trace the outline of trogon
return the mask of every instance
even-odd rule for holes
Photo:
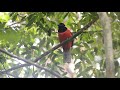
[[[58,26],[58,35],[60,43],[69,38],[73,36],[72,35],[71,30],[66,27],[64,23],[60,23]],[[70,63],[71,61],[71,48],[73,45],[73,41],[69,41],[71,42],[68,42],[62,45],[63,50],[63,54],[64,62],[66,63]]]

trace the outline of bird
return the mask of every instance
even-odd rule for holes
[[[58,28],[58,33],[59,41],[60,43],[64,41],[73,36],[72,31],[71,33],[71,29],[68,29],[65,25],[64,23],[59,23]],[[73,41],[74,40],[70,41],[62,45],[63,50],[63,54],[64,62],[66,63],[70,63],[71,61],[71,49],[73,45]]]

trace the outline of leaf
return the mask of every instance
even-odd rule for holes
[[[40,49],[36,46],[31,46],[31,49],[39,50]]]
[[[1,31],[0,29],[1,32],[4,27],[6,23],[6,22],[1,23],[0,21],[0,27]]]
[[[4,55],[2,53],[0,56],[0,63],[3,64],[6,62],[6,59]]]
[[[90,43],[89,44],[94,42],[94,40],[91,40],[86,43]]]
[[[50,28],[47,32],[48,36],[51,36],[51,30]]]
[[[64,19],[68,16],[69,12],[68,12],[63,16],[63,20]]]
[[[14,13],[12,16],[12,20],[15,21],[17,17],[18,13]]]
[[[80,67],[80,63],[82,63],[80,62],[76,64],[75,65],[75,69]]]
[[[44,38],[40,41],[39,46],[41,49],[42,47],[45,43],[46,39]]]
[[[96,46],[94,49],[95,54],[97,55],[98,51],[98,48]]]
[[[53,54],[53,55],[51,59],[54,63],[55,58],[58,56],[57,54]]]
[[[31,55],[29,54],[24,58],[29,59],[31,58]],[[27,53],[28,53],[28,52],[27,51]]]
[[[87,67],[84,71],[83,71],[80,73],[84,75],[94,67],[92,66]]]
[[[86,48],[89,48],[89,45],[87,43],[83,43]]]
[[[35,17],[30,16],[28,20],[28,24],[25,26],[28,27],[30,28],[35,20]]]

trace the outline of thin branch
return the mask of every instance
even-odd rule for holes
[[[6,54],[14,58],[18,58],[16,59],[21,60],[29,64],[36,66],[36,67],[44,70],[48,72],[57,77],[62,78],[62,76],[61,76],[57,73],[53,71],[43,67],[37,64],[35,64],[35,63],[25,59],[19,57],[4,50],[0,48],[0,50],[1,52]]]
[[[97,30],[95,31],[84,31],[81,33],[87,33],[91,32],[94,33],[98,32],[102,32],[104,30]],[[78,32],[70,32],[74,34]],[[55,32],[53,33],[57,33],[59,32]]]
[[[27,66],[30,66],[30,64],[21,64],[23,65],[19,65],[6,70],[2,71],[0,71],[1,74],[5,74],[6,73],[14,70],[20,68]]]
[[[82,33],[92,33],[90,32],[94,33],[98,33],[104,31],[102,30],[97,30],[95,31],[85,31]],[[75,33],[74,31],[73,33]]]

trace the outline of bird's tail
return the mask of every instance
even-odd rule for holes
[[[71,63],[71,50],[70,49],[66,51],[63,51],[63,58],[65,63]]]
[[[75,74],[74,70],[75,66],[71,58],[71,50],[70,49],[66,51],[63,51],[64,56],[63,54],[63,56],[65,65],[64,64],[64,68],[67,73],[68,77],[72,78],[76,77]]]

